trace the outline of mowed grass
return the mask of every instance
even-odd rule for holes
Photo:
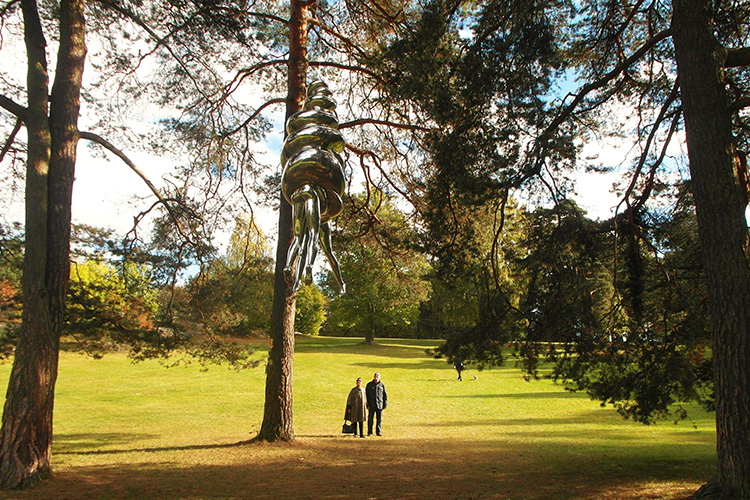
[[[424,349],[437,346],[437,341],[381,339],[376,346],[364,346],[361,339],[298,337],[294,366],[294,443],[249,443],[262,422],[265,385],[264,367],[238,372],[215,366],[203,373],[198,366],[165,369],[157,361],[133,364],[119,353],[98,360],[63,352],[57,388],[53,458],[54,476],[36,490],[0,493],[0,498],[17,499],[443,499],[683,499],[714,475],[715,437],[713,416],[690,406],[692,421],[646,426],[628,421],[581,394],[570,393],[549,381],[526,382],[511,361],[506,367],[478,372],[470,365],[459,383],[455,371],[444,361],[426,357]],[[390,399],[384,415],[384,436],[358,439],[340,434],[346,396],[359,375],[367,382],[375,371],[380,371]],[[0,382],[5,388],[11,365],[0,365]]]

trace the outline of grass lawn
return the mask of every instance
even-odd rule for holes
[[[572,394],[548,381],[525,382],[511,361],[507,367],[478,372],[469,364],[460,383],[455,372],[445,361],[428,358],[423,351],[437,341],[382,339],[377,346],[364,346],[361,339],[297,338],[294,376],[294,426],[297,440],[287,444],[246,443],[257,433],[262,420],[265,383],[264,366],[238,373],[218,366],[204,373],[196,366],[165,369],[156,362],[133,364],[117,353],[98,361],[73,353],[62,353],[57,389],[53,457],[54,476],[36,490],[0,493],[0,498],[11,500],[100,499],[462,499],[685,499],[715,473],[715,434],[713,416],[690,406],[692,421],[646,426],[628,421],[582,394]],[[384,412],[383,437],[358,439],[340,434],[346,397],[359,375],[367,382],[378,369],[389,395],[389,408]],[[0,384],[6,388],[10,364],[0,365]]]

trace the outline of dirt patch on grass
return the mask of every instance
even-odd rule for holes
[[[512,499],[536,500],[547,499],[684,499],[701,485],[701,470],[692,472],[674,464],[657,469],[622,470],[614,459],[591,468],[586,454],[547,455],[540,446],[503,446],[495,442],[428,439],[357,438],[340,436],[300,436],[294,443],[274,444],[267,443],[204,445],[167,449],[109,451],[92,454],[92,465],[71,468],[61,465],[53,478],[37,489],[23,492],[6,492],[8,500],[149,499],[255,499],[259,500],[306,499]]]

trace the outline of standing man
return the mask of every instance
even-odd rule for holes
[[[366,394],[368,414],[368,435],[372,435],[374,417],[376,417],[376,432],[377,436],[382,436],[382,410],[386,409],[387,405],[387,393],[384,385],[380,380],[380,373],[376,372],[372,380],[366,386]]]

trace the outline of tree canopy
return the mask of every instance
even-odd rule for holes
[[[616,321],[605,322],[592,338],[617,339],[616,325],[625,325],[633,350],[611,347],[612,356],[602,365],[567,373],[597,396],[617,403],[626,414],[645,416],[659,411],[677,394],[706,380],[705,346],[689,351],[698,345],[671,313],[659,318],[660,334],[654,335],[655,322],[645,314],[648,301],[654,298],[646,272],[651,260],[642,248],[665,249],[648,241],[649,224],[659,206],[658,193],[679,190],[688,164],[712,321],[711,330],[720,456],[716,491],[748,498],[747,473],[732,460],[749,453],[745,441],[728,430],[749,427],[736,417],[747,404],[745,370],[738,368],[749,353],[729,352],[729,345],[744,344],[747,291],[746,154],[748,9],[742,1],[716,5],[700,0],[683,0],[670,3],[635,2],[617,3],[591,1],[573,4],[482,3],[468,19],[458,15],[459,3],[431,2],[421,23],[415,23],[408,44],[397,41],[383,54],[398,57],[406,46],[409,60],[425,61],[413,52],[440,58],[440,71],[415,71],[393,81],[397,90],[408,96],[411,89],[427,89],[418,99],[443,127],[440,139],[429,145],[435,174],[425,182],[435,200],[426,209],[429,232],[450,249],[442,255],[450,270],[471,259],[456,216],[468,205],[507,198],[509,189],[537,184],[558,207],[571,187],[569,177],[579,146],[602,137],[618,137],[630,143],[635,154],[622,184],[622,200],[613,219],[598,223],[598,231],[613,231],[619,254],[611,262],[616,278],[610,291]],[[542,266],[537,277],[559,275],[537,290],[530,303],[557,296],[558,304],[582,305],[566,333],[585,332],[596,324],[585,294],[571,303],[563,288],[578,283],[593,291],[589,276],[574,274],[583,268],[566,255],[557,257],[554,267]],[[576,78],[580,84],[556,102],[548,77]],[[597,358],[603,346],[584,335],[576,346]],[[528,310],[529,332],[534,325],[555,326],[533,309]],[[493,327],[492,321],[457,346],[469,346]],[[451,40],[461,40],[464,48],[444,57]],[[686,375],[685,351],[695,353],[692,370]],[[696,318],[697,304],[684,305],[686,317]],[[465,19],[472,33],[460,38],[465,25],[456,19]],[[559,229],[575,220],[575,216],[560,219]],[[498,71],[493,79],[483,78],[484,71]],[[461,106],[443,106],[458,98]],[[686,144],[689,158],[679,149]],[[533,77],[543,75],[537,87]]]
[[[343,295],[334,294],[335,287],[328,287],[331,298],[330,310],[325,332],[342,335],[364,336],[367,343],[373,343],[376,337],[405,337],[414,336],[418,319],[420,303],[426,299],[430,288],[423,278],[429,268],[427,261],[424,256],[416,251],[416,234],[409,225],[406,216],[380,193],[375,193],[368,201],[363,196],[355,197],[342,215],[335,241],[339,242],[341,267],[348,283],[348,292]],[[331,283],[330,272],[326,282]]]
[[[343,259],[364,263],[385,285],[423,266],[423,262],[398,260],[413,253],[380,253],[345,236],[356,225],[385,249],[420,248],[434,269],[431,302],[423,304],[421,317],[453,331],[443,354],[490,363],[502,361],[501,346],[518,340],[533,375],[545,345],[559,342],[562,348],[546,349],[559,376],[645,422],[679,396],[716,401],[720,467],[714,485],[719,493],[748,499],[747,359],[747,312],[750,308],[750,272],[747,257],[747,122],[750,6],[740,1],[675,0],[671,2],[474,2],[446,1],[308,2],[125,2],[64,0],[57,4],[12,0],[0,7],[5,33],[25,40],[27,82],[6,71],[0,80],[0,105],[7,135],[0,157],[13,179],[25,159],[26,208],[22,321],[4,415],[0,458],[0,485],[11,487],[34,484],[47,475],[57,357],[69,282],[71,194],[79,138],[91,141],[115,155],[145,181],[157,201],[136,216],[137,223],[153,216],[152,246],[165,282],[174,285],[188,264],[207,271],[195,283],[218,283],[216,236],[261,196],[280,208],[264,421],[259,438],[293,440],[291,405],[295,294],[280,270],[292,235],[290,207],[277,195],[278,169],[256,146],[280,120],[267,113],[284,105],[286,118],[300,109],[310,74],[324,78],[337,96],[340,127],[347,139],[348,176],[364,182],[364,195],[350,196],[351,216],[341,228]],[[622,171],[621,200],[611,220],[590,221],[570,201],[575,167]],[[375,290],[373,277],[358,289],[388,302],[370,303],[369,330],[414,322],[418,311],[391,285]],[[183,154],[179,167],[158,185],[123,152],[125,147]],[[632,153],[619,166],[587,161],[581,149],[603,138],[627,141]],[[135,226],[125,248],[137,257],[147,243],[142,228]],[[159,126],[137,131],[129,117],[155,112]],[[468,314],[448,325],[445,312],[463,299]],[[397,218],[386,201],[392,197],[413,207]],[[520,193],[536,206],[510,217]],[[57,66],[49,68],[46,39],[56,40]],[[366,313],[343,318],[341,323],[368,322]],[[333,298],[332,308],[355,301],[354,296]],[[420,281],[410,293],[420,298],[426,290]],[[403,233],[401,217],[419,233]],[[502,250],[503,237],[508,239],[515,253]],[[92,80],[82,79],[87,57]]]

